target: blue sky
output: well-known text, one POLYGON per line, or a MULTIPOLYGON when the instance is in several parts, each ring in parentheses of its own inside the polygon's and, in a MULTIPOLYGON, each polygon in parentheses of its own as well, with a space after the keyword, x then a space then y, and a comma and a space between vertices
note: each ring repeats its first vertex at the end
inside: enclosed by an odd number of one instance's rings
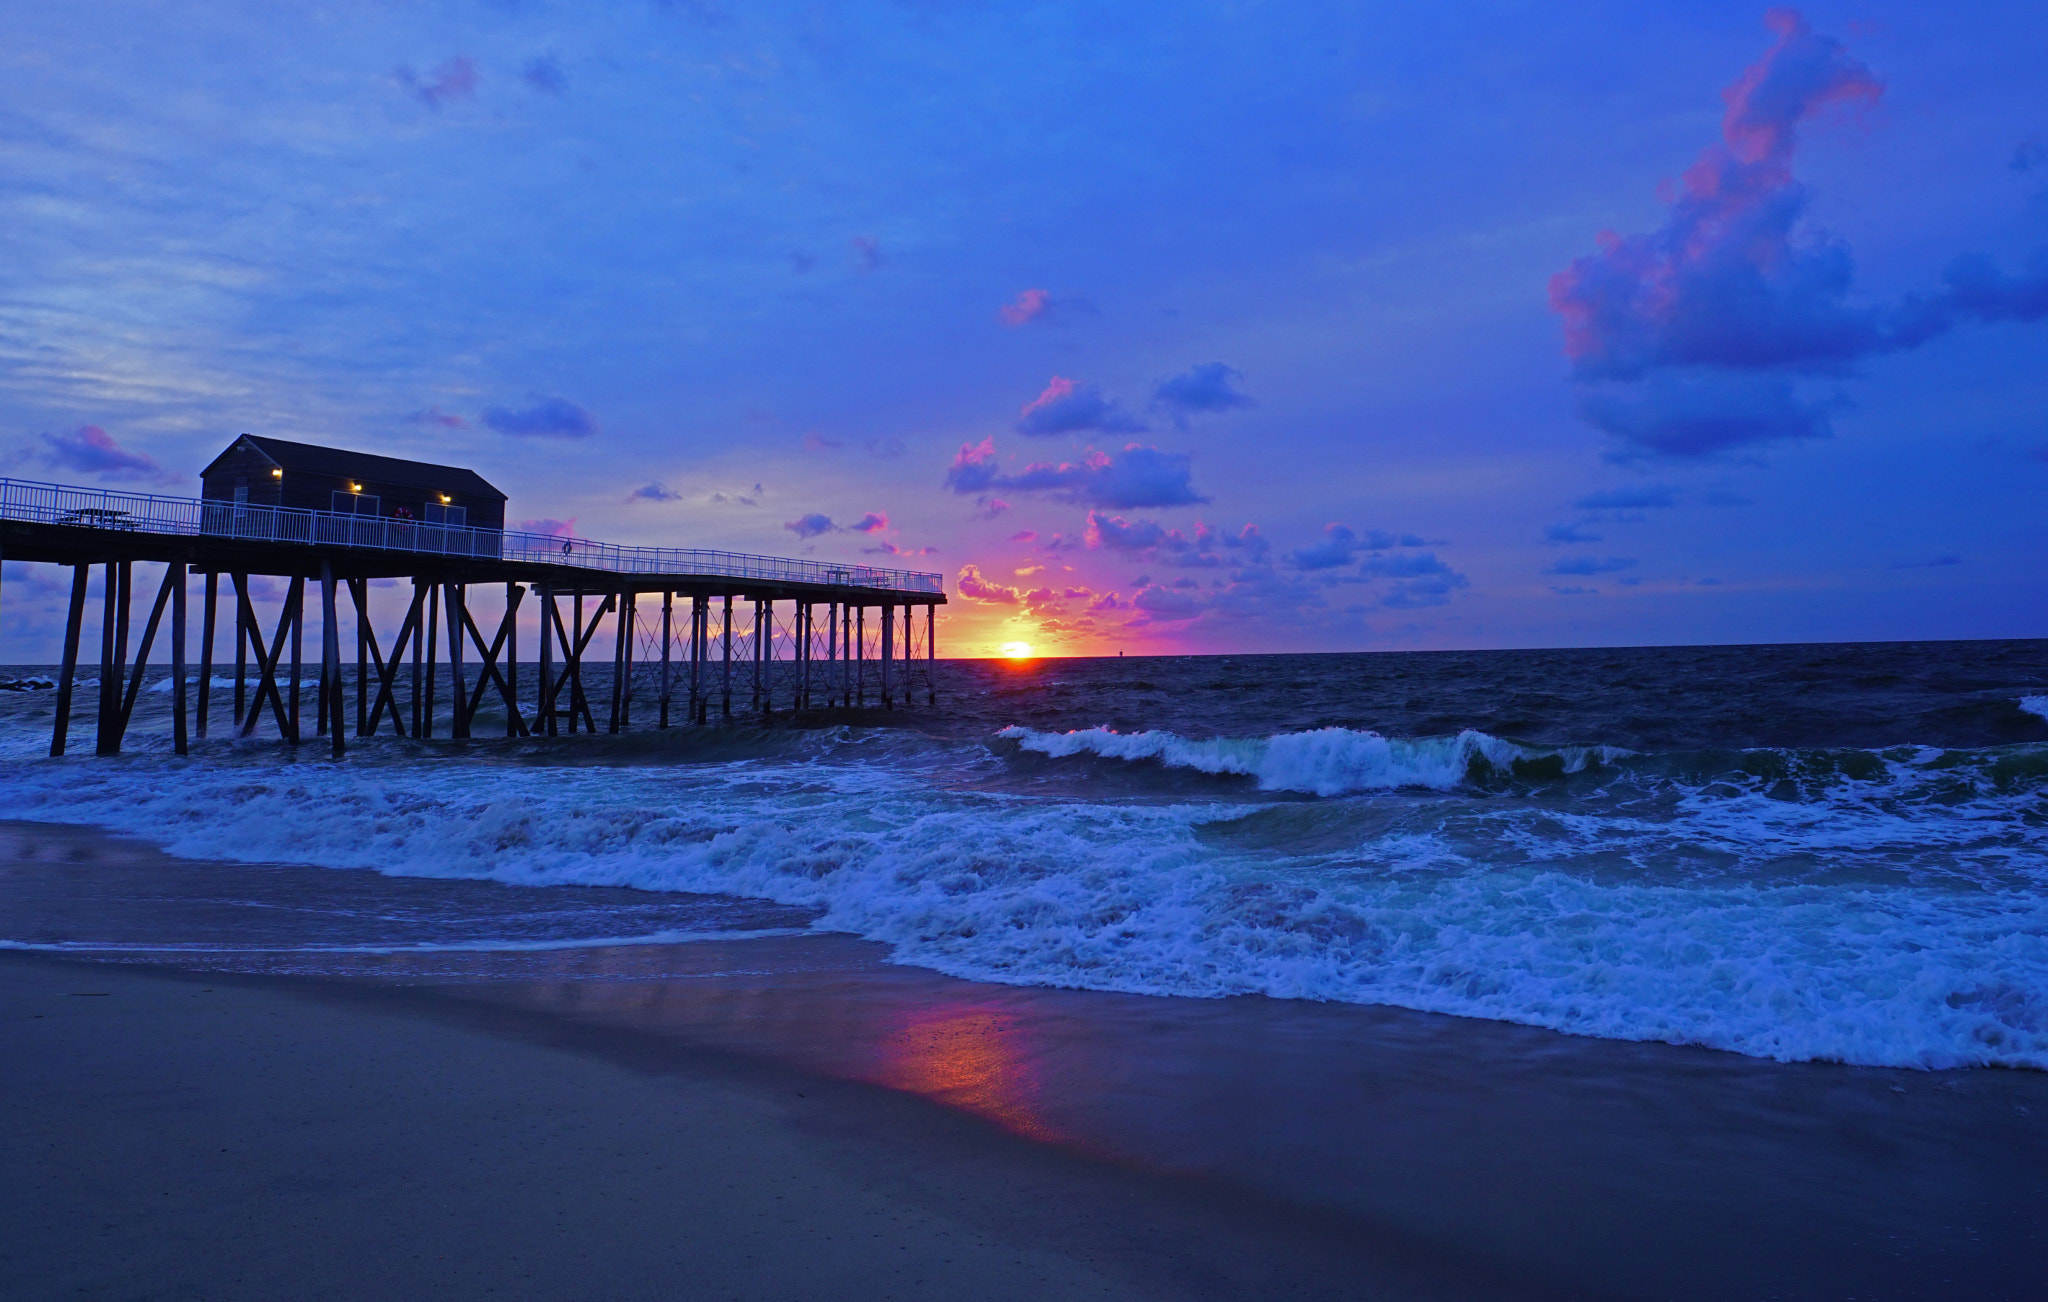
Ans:
MULTIPOLYGON (((1727 5, 699 5, 575 4, 24 6, 0 58, 0 474, 197 493, 195 470, 241 430, 474 465, 510 493, 512 519, 569 522, 586 537, 862 559, 944 571, 954 594, 941 647, 965 654, 1019 639, 1049 651, 1277 650, 2048 635, 2048 261, 2048 15, 2037 4, 1808 6, 1795 18, 1727 5)), ((57 575, 8 566, 0 655, 45 660, 57 575)))

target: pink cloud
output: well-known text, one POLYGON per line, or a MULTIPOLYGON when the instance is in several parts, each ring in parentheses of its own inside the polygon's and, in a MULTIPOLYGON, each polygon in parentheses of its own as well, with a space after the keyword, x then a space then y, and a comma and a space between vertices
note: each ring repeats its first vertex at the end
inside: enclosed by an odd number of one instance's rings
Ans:
POLYGON ((1723 141, 1704 150, 1668 197, 1671 207, 1664 226, 1649 234, 1624 236, 1605 230, 1596 237, 1599 253, 1577 259, 1549 282, 1550 303, 1563 319, 1566 351, 1582 379, 1635 379, 1658 367, 1704 365, 1743 368, 1840 363, 1887 344, 1882 322, 1845 304, 1851 269, 1847 246, 1822 234, 1794 239, 1808 196, 1790 172, 1798 127, 1837 105, 1874 102, 1884 89, 1870 69, 1788 10, 1772 10, 1767 20, 1779 37, 1771 49, 1724 92, 1723 141))
POLYGON ((1013 302, 1000 308, 999 315, 1002 321, 1009 326, 1018 327, 1042 316, 1050 305, 1051 297, 1048 291, 1040 288, 1028 288, 1021 292, 1013 302))
POLYGON ((83 424, 70 434, 43 433, 45 460, 62 469, 93 475, 103 479, 152 479, 168 483, 175 478, 146 454, 123 448, 100 426, 83 424))
POLYGON ((538 518, 518 522, 509 526, 513 531, 560 537, 569 537, 574 535, 576 519, 572 517, 566 520, 550 518, 538 518))
POLYGON ((961 595, 970 599, 991 604, 1018 604, 1022 598, 1020 591, 1016 588, 988 581, 983 578, 976 564, 964 564, 958 574, 958 589, 961 595))
POLYGON ((849 531, 870 534, 886 533, 890 528, 890 521, 886 512, 868 512, 858 521, 845 527, 849 531))
POLYGON ((1020 408, 1020 417, 1029 419, 1033 413, 1042 411, 1065 399, 1072 397, 1077 387, 1076 381, 1055 374, 1050 379, 1045 389, 1033 400, 1020 408))

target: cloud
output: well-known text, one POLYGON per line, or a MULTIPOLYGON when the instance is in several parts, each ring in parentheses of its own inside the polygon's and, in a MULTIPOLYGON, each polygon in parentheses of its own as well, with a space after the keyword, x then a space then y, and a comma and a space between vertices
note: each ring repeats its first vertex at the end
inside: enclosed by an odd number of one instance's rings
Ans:
POLYGON ((148 455, 123 448, 103 428, 96 425, 84 425, 67 434, 42 433, 41 459, 61 470, 95 476, 103 480, 150 480, 169 483, 175 479, 148 455))
POLYGON ((423 79, 408 67, 400 68, 397 75, 399 81, 426 105, 437 109, 449 101, 473 99, 479 79, 475 61, 465 56, 455 56, 445 61, 423 79))
POLYGON ((1325 537, 1322 542, 1290 553, 1289 560, 1297 568, 1305 570, 1323 570, 1348 565, 1358 551, 1380 551, 1398 546, 1409 547, 1424 545, 1425 540, 1413 534, 1395 535, 1379 529, 1371 529, 1362 534, 1341 523, 1334 522, 1325 526, 1325 537))
POLYGON ((1372 577, 1409 578, 1447 576, 1454 573, 1451 567, 1442 561, 1433 552, 1390 556, 1376 556, 1367 558, 1359 567, 1359 573, 1372 577))
POLYGON ((1225 547, 1245 550, 1249 563, 1260 563, 1269 551, 1271 544, 1260 532, 1256 525, 1248 522, 1237 535, 1222 535, 1221 540, 1225 547))
POLYGON ((1033 530, 1022 530, 1010 536, 1009 541, 1019 543, 1028 543, 1037 541, 1039 535, 1033 530))
POLYGON ((1967 254, 1952 260, 1943 274, 1944 290, 1931 304, 1921 305, 1921 311, 1929 318, 1928 329, 1946 325, 1949 314, 1968 315, 1986 322, 2036 322, 2048 315, 2048 249, 2032 254, 2022 275, 2012 277, 2000 271, 1990 259, 1980 254, 1967 254))
POLYGON ((1669 508, 1676 504, 1678 489, 1668 485, 1644 485, 1636 487, 1600 491, 1588 494, 1576 500, 1574 506, 1584 510, 1632 510, 1669 508))
POLYGON ((1220 362, 1198 365, 1157 385, 1153 399, 1155 404, 1171 413, 1176 423, 1184 427, 1188 416, 1198 413, 1219 413, 1256 404, 1238 386, 1243 377, 1240 372, 1220 362))
POLYGON ((926 546, 915 548, 904 548, 885 540, 876 546, 862 549, 864 554, 879 554, 897 556, 922 556, 939 554, 939 549, 933 546, 926 546))
POLYGON ((1544 573, 1561 576, 1589 576, 1620 571, 1634 567, 1638 563, 1634 558, 1610 558, 1602 559, 1591 556, 1581 556, 1560 559, 1547 568, 1544 573))
POLYGON ((1032 463, 1013 475, 999 469, 992 438, 977 445, 962 445, 945 478, 946 487, 961 495, 984 495, 994 491, 1049 492, 1076 503, 1111 509, 1140 509, 1197 504, 1211 500, 1191 487, 1191 457, 1134 443, 1113 454, 1091 451, 1081 462, 1032 463))
POLYGON ((1599 590, 1597 588, 1575 585, 1569 585, 1563 586, 1553 585, 1550 589, 1554 594, 1567 596, 1588 595, 1597 595, 1599 590))
POLYGON ((1023 594, 1016 588, 984 580, 977 566, 971 562, 962 566, 957 579, 957 589, 963 597, 984 603, 1013 605, 1021 602, 1023 594))
POLYGON ((529 407, 516 409, 495 406, 484 409, 482 420, 487 427, 506 435, 578 439, 587 437, 596 432, 595 421, 588 411, 565 399, 529 393, 529 407))
POLYGON ((644 500, 663 502, 679 500, 683 494, 666 488, 660 481, 652 481, 630 492, 627 501, 644 500))
POLYGON ((801 251, 792 251, 789 255, 795 274, 802 275, 806 274, 814 268, 817 261, 816 257, 801 251))
POLYGON ((974 518, 993 520, 1011 509, 1011 504, 1004 499, 993 497, 977 498, 977 508, 974 514, 974 518))
POLYGON ((812 430, 803 436, 802 446, 805 451, 814 452, 836 451, 844 447, 843 441, 829 439, 812 430))
POLYGON ((534 90, 559 96, 565 93, 567 88, 566 76, 559 63, 552 55, 541 55, 528 60, 520 74, 523 81, 534 90))
POLYGON ((1170 537, 1181 538, 1177 531, 1172 534, 1155 522, 1144 520, 1129 523, 1119 516, 1105 516, 1091 510, 1084 538, 1086 546, 1092 549, 1104 549, 1127 552, 1148 551, 1158 547, 1170 537))
POLYGON ((852 237, 849 243, 858 270, 865 273, 875 271, 883 265, 884 259, 877 237, 860 235, 852 237))
POLYGON ((1360 545, 1356 532, 1344 524, 1333 522, 1325 526, 1325 540, 1321 543, 1292 552, 1289 559, 1298 568, 1306 570, 1318 570, 1338 567, 1350 563, 1360 545))
POLYGON ((1379 604, 1387 609, 1421 609, 1448 604, 1453 593, 1470 586, 1466 576, 1446 568, 1446 572, 1395 583, 1382 597, 1379 604))
POLYGON ((406 419, 409 423, 433 426, 443 428, 464 428, 469 423, 463 416, 442 411, 437 404, 426 409, 412 413, 406 419))
POLYGON ((1894 563, 1889 568, 1896 570, 1902 570, 1924 568, 1945 568, 1964 564, 1963 558, 1954 554, 1944 554, 1925 561, 1894 563))
POLYGON ((1724 93, 1723 142, 1706 149, 1682 178, 1663 227, 1648 235, 1601 234, 1599 253, 1577 259, 1549 282, 1551 303, 1564 319, 1567 354, 1581 380, 1636 380, 1661 367, 1707 365, 1740 368, 1794 364, 1839 364, 1869 352, 1883 338, 1875 315, 1846 305, 1852 267, 1846 245, 1820 232, 1794 240, 1809 198, 1789 170, 1800 125, 1838 105, 1875 102, 1884 88, 1867 67, 1788 10, 1772 10, 1766 21, 1779 35, 1773 48, 1724 93))
POLYGON ((1602 535, 1585 532, 1578 524, 1548 525, 1544 532, 1544 543, 1551 545, 1596 543, 1604 540, 1602 535))
POLYGON ((713 504, 735 504, 748 507, 758 507, 760 498, 764 492, 763 485, 757 482, 750 490, 714 491, 706 501, 713 504))
POLYGON ((513 531, 560 537, 568 537, 574 534, 576 521, 573 517, 566 520, 550 518, 540 518, 521 521, 509 526, 513 531))
POLYGON ((1015 300, 1001 307, 998 312, 999 318, 1010 327, 1019 327, 1039 318, 1047 311, 1051 303, 1051 294, 1042 288, 1027 288, 1019 293, 1015 300))
POLYGON ((1862 359, 1920 346, 1963 320, 2033 322, 2048 316, 2048 249, 2036 254, 2018 275, 2006 274, 1981 254, 1952 259, 1937 291, 1872 306, 1851 301, 1855 266, 1847 243, 1808 222, 1809 192, 1791 173, 1800 128, 1836 109, 1875 104, 1885 87, 1868 67, 1790 10, 1773 9, 1765 17, 1777 40, 1723 95, 1722 141, 1706 149, 1668 192, 1666 221, 1648 234, 1600 233, 1597 252, 1577 259, 1549 281, 1550 302, 1561 318, 1583 417, 1615 440, 1614 461, 1719 459, 1756 444, 1831 436, 1833 415, 1847 404, 1837 395, 1805 393, 1794 381, 1847 375, 1862 359))
MULTIPOLYGON (((887 512, 868 512, 853 524, 839 525, 825 514, 813 512, 786 523, 782 527, 808 539, 834 532, 845 532, 875 535, 887 532, 891 526, 887 512)), ((885 551, 890 554, 912 555, 929 553, 932 549, 913 551, 901 550, 885 542, 881 547, 866 549, 870 551, 885 551)))
POLYGON ((1791 381, 1776 376, 1658 373, 1639 385, 1581 393, 1580 414, 1618 443, 1604 455, 1617 463, 1711 458, 1761 443, 1829 438, 1833 433, 1833 414, 1851 406, 1841 394, 1803 399, 1791 381))
POLYGON ((1122 410, 1118 403, 1104 397, 1096 385, 1079 385, 1073 380, 1055 375, 1038 397, 1020 409, 1020 418, 1015 427, 1018 432, 1033 436, 1050 436, 1088 431, 1135 432, 1146 428, 1144 423, 1122 410))

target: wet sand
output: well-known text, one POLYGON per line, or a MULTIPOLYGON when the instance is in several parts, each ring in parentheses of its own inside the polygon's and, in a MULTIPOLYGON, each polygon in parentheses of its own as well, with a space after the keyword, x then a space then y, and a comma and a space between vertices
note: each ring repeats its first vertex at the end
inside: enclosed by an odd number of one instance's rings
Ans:
MULTIPOLYGON (((1397 1010, 1252 999, 1196 1001, 982 985, 888 964, 881 946, 826 936, 512 954, 327 955, 325 976, 255 975, 263 956, 183 956, 183 966, 243 966, 233 975, 0 954, 2 1175, 15 1192, 0 1211, 0 1295, 28 1297, 514 1296, 864 1297, 2033 1298, 2048 1215, 2048 1075, 2006 1071, 1930 1073, 1779 1064, 1665 1045, 1624 1044, 1397 1010)), ((146 848, 83 830, 13 826, 0 903, 64 931, 91 916, 82 903, 187 870, 146 848)))

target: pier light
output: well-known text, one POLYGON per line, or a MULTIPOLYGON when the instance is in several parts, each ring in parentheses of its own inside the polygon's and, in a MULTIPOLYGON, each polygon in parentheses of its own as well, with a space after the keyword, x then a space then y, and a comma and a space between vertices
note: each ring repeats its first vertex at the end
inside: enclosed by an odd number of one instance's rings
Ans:
POLYGON ((349 486, 350 492, 355 493, 361 493, 362 489, 360 483, 351 482, 349 486))
POLYGON ((444 493, 438 495, 440 503, 447 504, 453 500, 450 495, 444 493))
POLYGON ((283 477, 283 472, 282 468, 274 468, 270 473, 273 478, 280 479, 283 477))

